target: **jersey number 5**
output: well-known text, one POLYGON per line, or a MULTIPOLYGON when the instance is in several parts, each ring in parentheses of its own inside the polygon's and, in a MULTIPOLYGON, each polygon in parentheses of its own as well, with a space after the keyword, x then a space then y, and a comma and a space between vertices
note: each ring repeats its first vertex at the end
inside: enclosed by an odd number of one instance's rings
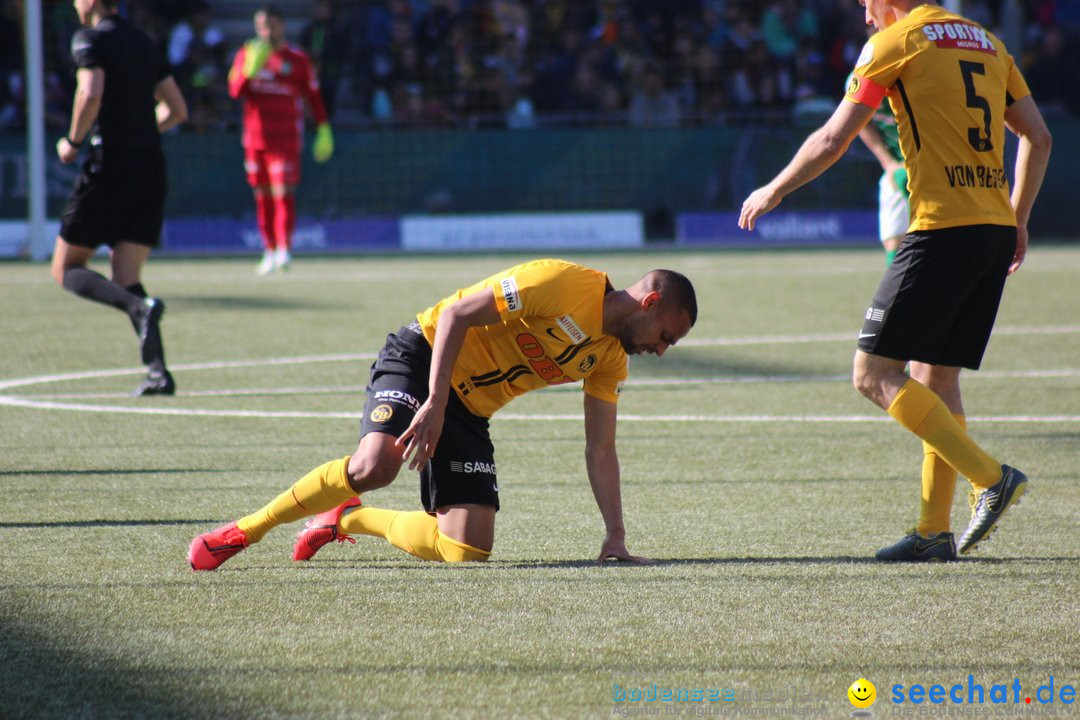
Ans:
POLYGON ((959 64, 965 87, 967 107, 983 111, 984 128, 968 127, 968 142, 976 152, 987 152, 993 149, 991 138, 991 111, 988 101, 976 92, 973 75, 986 75, 985 65, 977 62, 960 60, 959 64))

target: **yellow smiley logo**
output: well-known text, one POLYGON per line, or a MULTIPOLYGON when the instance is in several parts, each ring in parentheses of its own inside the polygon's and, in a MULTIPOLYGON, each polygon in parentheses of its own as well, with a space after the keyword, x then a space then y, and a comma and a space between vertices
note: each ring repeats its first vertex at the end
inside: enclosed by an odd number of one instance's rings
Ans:
POLYGON ((851 685, 848 689, 848 697, 853 706, 857 708, 864 709, 869 707, 876 701, 876 689, 874 685, 864 678, 860 678, 851 685))

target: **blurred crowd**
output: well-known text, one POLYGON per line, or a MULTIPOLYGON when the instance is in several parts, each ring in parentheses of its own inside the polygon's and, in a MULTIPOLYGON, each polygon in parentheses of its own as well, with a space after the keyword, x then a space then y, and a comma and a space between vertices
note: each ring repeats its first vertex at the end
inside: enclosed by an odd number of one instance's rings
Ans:
MULTIPOLYGON (((314 0, 280 5, 289 19, 289 41, 307 51, 317 66, 331 120, 342 127, 527 127, 576 124, 669 127, 790 117, 791 112, 832 107, 868 33, 855 0, 314 0)), ((250 15, 261 4, 244 0, 122 0, 122 13, 154 38, 171 64, 193 112, 187 131, 235 128, 240 109, 226 97, 225 79, 233 54, 251 33, 250 15)), ((963 12, 1009 41, 1045 115, 1080 117, 1080 0, 963 0, 963 12)), ((78 23, 68 0, 44 0, 47 123, 59 129, 66 125, 74 82, 68 43, 78 23)), ((17 0, 0 0, 0 128, 20 129, 23 119, 22 3, 17 0)))

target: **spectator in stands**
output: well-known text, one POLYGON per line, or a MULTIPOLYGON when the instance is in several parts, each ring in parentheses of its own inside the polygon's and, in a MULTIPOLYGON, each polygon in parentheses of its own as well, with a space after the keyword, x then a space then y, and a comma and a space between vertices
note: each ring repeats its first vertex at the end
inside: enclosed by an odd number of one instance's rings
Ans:
POLYGON ((349 42, 347 32, 339 16, 335 3, 330 0, 314 0, 310 19, 303 29, 301 35, 301 47, 313 63, 317 75, 320 79, 324 102, 329 119, 333 119, 335 112, 338 86, 349 51, 349 42))
POLYGON ((680 121, 680 110, 674 94, 668 91, 665 86, 664 70, 658 63, 647 63, 643 69, 639 89, 634 95, 629 110, 629 122, 631 126, 642 128, 668 128, 677 127, 680 121))
POLYGON ((467 89, 465 110, 471 127, 497 125, 502 125, 505 120, 505 115, 514 98, 505 74, 499 64, 492 62, 486 62, 479 68, 473 81, 467 89))
POLYGON ((193 0, 185 17, 173 27, 168 44, 168 59, 181 90, 190 103, 190 125, 197 131, 202 131, 218 122, 220 114, 219 101, 225 94, 224 82, 226 59, 225 37, 223 32, 211 22, 211 8, 205 0, 193 0))
POLYGON ((453 117, 446 107, 426 93, 422 85, 418 83, 395 84, 392 105, 392 116, 395 125, 403 127, 418 128, 446 127, 453 125, 453 117))
POLYGON ((22 109, 24 104, 23 44, 21 28, 17 18, 17 11, 12 0, 6 0, 0 8, 0 130, 24 126, 22 109))
POLYGON ((1064 34, 1056 27, 1049 27, 1043 33, 1034 60, 1025 73, 1027 81, 1033 95, 1039 98, 1040 107, 1047 117, 1060 116, 1070 112, 1080 116, 1080 62, 1075 51, 1066 52, 1064 34))
POLYGON ((161 14, 158 9, 159 3, 154 0, 131 0, 127 5, 129 18, 132 24, 144 33, 161 52, 164 57, 167 52, 169 36, 174 23, 161 14))
MULTIPOLYGON (((407 0, 313 0, 301 43, 317 66, 328 114, 346 105, 388 124, 425 125, 467 121, 493 111, 530 126, 550 116, 622 123, 646 61, 663 63, 667 90, 675 95, 680 107, 680 123, 733 110, 751 114, 804 109, 841 85, 865 41, 862 19, 850 11, 851 0, 407 0)), ((1034 82, 1064 83, 1062 91, 1039 89, 1053 114, 1053 94, 1062 94, 1061 106, 1080 105, 1073 68, 1080 22, 1080 0, 965 0, 966 14, 1026 32, 1029 65, 1034 82), (1036 58, 1062 40, 1064 64, 1045 64, 1036 58)), ((213 99, 224 95, 196 87, 207 75, 191 60, 197 36, 192 8, 231 8, 225 0, 123 0, 132 22, 173 52, 177 78, 192 104, 192 127, 211 125, 216 114, 213 99)), ((67 43, 73 31, 69 1, 47 0, 46 69, 73 91, 67 43)), ((14 108, 6 74, 0 83, 0 102, 14 108)), ((13 44, 0 39, 0 58, 13 54, 22 32, 13 44)), ((19 0, 0 0, 11 11, 19 0)))
POLYGON ((707 121, 714 120, 726 110, 728 103, 719 53, 716 48, 708 44, 704 44, 697 47, 694 57, 694 64, 691 70, 690 77, 694 85, 694 110, 707 121))
POLYGON ((816 16, 808 7, 800 7, 800 0, 779 0, 770 4, 763 14, 761 21, 761 35, 771 55, 782 61, 793 61, 802 40, 807 39, 814 40, 817 36, 816 16))

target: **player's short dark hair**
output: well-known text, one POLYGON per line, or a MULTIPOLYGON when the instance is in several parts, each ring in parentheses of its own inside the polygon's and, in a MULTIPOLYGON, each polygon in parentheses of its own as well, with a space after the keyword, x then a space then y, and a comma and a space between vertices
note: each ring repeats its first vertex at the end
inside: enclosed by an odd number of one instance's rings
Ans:
POLYGON ((648 273, 645 277, 648 292, 658 292, 661 297, 661 302, 668 303, 685 310, 689 316, 691 327, 696 323, 697 313, 697 303, 695 290, 690 280, 684 275, 675 271, 663 269, 657 269, 648 273))
POLYGON ((266 4, 258 7, 254 14, 263 13, 269 17, 273 17, 278 19, 284 21, 284 14, 279 6, 272 4, 266 4))

